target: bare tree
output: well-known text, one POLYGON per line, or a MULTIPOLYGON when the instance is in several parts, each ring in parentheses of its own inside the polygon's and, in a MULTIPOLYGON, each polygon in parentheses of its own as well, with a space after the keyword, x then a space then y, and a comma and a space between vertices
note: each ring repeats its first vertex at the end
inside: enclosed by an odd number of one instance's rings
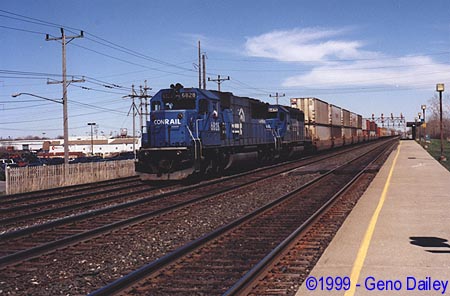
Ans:
MULTIPOLYGON (((427 129, 427 133, 433 138, 439 138, 440 134, 439 125, 440 127, 440 115, 439 96, 435 93, 428 101, 426 112, 427 129)), ((443 129, 444 133, 444 137, 450 137, 450 97, 448 94, 443 97, 442 102, 443 129)))

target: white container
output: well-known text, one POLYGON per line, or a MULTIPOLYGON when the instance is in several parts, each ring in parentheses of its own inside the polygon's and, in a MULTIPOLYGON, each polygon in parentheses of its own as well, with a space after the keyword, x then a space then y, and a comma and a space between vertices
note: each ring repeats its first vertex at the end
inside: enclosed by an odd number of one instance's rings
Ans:
POLYGON ((291 98, 291 107, 299 109, 303 111, 305 115, 305 124, 330 124, 329 108, 329 104, 319 99, 315 98, 291 98))
POLYGON ((321 150, 330 149, 332 146, 331 129, 329 126, 323 126, 317 125, 309 124, 305 126, 311 139, 313 144, 316 148, 316 149, 320 151, 321 150))
POLYGON ((330 112, 330 123, 334 126, 342 126, 342 110, 340 107, 333 105, 330 104, 329 106, 330 112))

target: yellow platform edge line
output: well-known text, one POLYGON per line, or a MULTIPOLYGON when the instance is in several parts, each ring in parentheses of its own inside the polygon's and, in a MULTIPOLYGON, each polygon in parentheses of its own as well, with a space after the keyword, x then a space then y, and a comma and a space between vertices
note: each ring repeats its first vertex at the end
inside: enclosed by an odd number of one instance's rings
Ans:
POLYGON ((350 278, 351 282, 351 286, 349 290, 343 296, 353 296, 356 291, 356 285, 358 282, 362 267, 366 258, 368 250, 375 228, 380 213, 385 201, 386 197, 390 184, 393 173, 400 151, 401 142, 400 142, 386 181, 381 195, 377 206, 374 212, 364 236, 363 240, 361 243, 357 256, 353 265, 351 276, 350 278))

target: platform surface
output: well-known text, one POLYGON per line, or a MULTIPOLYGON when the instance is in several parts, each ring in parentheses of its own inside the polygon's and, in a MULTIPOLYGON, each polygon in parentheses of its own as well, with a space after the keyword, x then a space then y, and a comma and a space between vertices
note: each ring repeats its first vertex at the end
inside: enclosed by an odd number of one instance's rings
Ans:
POLYGON ((307 279, 295 295, 343 295, 347 296, 358 295, 450 295, 450 221, 450 173, 435 160, 415 141, 402 141, 398 149, 391 154, 386 162, 332 241, 307 279), (345 288, 350 280, 352 289, 336 291, 339 287, 345 288))

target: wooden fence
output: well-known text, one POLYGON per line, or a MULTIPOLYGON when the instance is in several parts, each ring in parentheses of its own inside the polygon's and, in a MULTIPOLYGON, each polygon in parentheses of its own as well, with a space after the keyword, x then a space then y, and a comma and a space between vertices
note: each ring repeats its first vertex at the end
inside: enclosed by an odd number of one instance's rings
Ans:
POLYGON ((69 169, 65 175, 64 164, 60 165, 8 168, 6 170, 6 194, 20 193, 45 189, 94 182, 118 178, 131 176, 135 175, 134 164, 134 160, 120 160, 116 161, 69 164, 67 167, 69 169))

